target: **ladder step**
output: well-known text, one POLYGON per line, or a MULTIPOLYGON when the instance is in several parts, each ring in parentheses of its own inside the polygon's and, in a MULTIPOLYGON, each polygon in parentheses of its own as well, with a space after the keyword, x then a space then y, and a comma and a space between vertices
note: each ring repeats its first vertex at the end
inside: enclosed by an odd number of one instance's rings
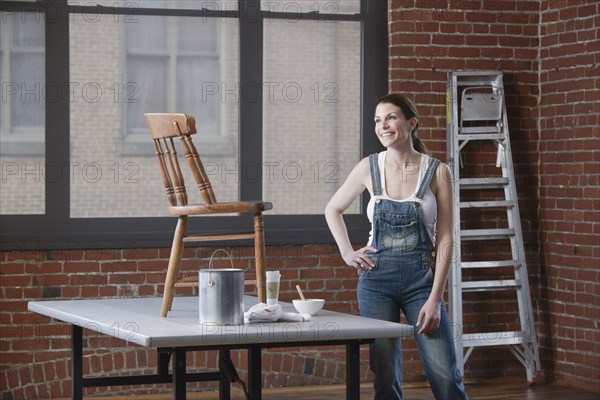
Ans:
POLYGON ((463 230, 460 231, 461 240, 492 240, 509 239, 515 235, 515 230, 511 228, 505 229, 485 229, 463 230))
POLYGON ((522 262, 515 260, 508 260, 504 261, 486 261, 464 262, 460 262, 460 266, 462 269, 485 268, 494 268, 507 267, 512 266, 516 268, 521 266, 522 262))
POLYGON ((500 290, 504 290, 518 288, 522 286, 520 280, 491 280, 489 281, 462 281, 462 288, 464 292, 475 292, 479 291, 500 290))
POLYGON ((458 140, 461 141, 475 141, 480 140, 478 141, 490 140, 501 141, 505 139, 505 136, 502 134, 489 134, 484 133, 480 134, 463 134, 457 135, 458 140))
POLYGON ((463 178, 459 179, 459 187, 462 189, 485 189, 502 188, 510 183, 509 182, 508 178, 500 177, 490 177, 486 178, 463 178))
POLYGON ((524 331, 508 331, 504 332, 493 332, 475 333, 463 334, 463 347, 495 346, 502 345, 510 345, 528 343, 532 343, 532 337, 524 331))
POLYGON ((500 201, 480 201, 464 202, 460 202, 460 208, 477 208, 500 207, 514 207, 514 201, 510 200, 504 200, 500 201))
POLYGON ((476 126, 474 127, 461 127, 458 136, 459 137, 462 135, 475 134, 482 133, 480 134, 489 133, 495 133, 504 136, 504 135, 499 132, 500 128, 496 126, 476 126))

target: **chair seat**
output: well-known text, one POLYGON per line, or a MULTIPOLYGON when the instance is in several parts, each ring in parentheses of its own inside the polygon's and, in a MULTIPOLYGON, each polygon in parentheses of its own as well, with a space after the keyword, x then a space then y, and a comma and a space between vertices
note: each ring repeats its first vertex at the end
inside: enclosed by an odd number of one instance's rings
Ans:
POLYGON ((261 212, 273 209, 272 208, 272 203, 261 201, 243 201, 239 202, 228 202, 209 204, 201 204, 177 206, 172 206, 168 208, 168 214, 174 216, 191 215, 237 213, 244 212, 261 212))

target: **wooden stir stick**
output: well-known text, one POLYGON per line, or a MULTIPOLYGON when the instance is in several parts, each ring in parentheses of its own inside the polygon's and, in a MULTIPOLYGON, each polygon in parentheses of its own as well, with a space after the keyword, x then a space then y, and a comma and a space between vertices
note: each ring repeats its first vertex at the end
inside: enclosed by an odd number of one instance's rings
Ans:
POLYGON ((296 285, 296 288, 299 294, 301 299, 304 301, 306 301, 306 299, 304 295, 300 286, 301 285, 296 285))

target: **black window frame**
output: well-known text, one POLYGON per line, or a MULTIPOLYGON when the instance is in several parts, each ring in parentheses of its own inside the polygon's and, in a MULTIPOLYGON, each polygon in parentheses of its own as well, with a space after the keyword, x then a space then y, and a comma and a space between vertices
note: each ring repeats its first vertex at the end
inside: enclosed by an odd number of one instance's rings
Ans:
MULTIPOLYGON (((46 166, 63 166, 60 176, 45 180, 45 215, 0 215, 0 250, 38 250, 169 247, 171 243, 176 219, 172 217, 99 218, 70 218, 70 179, 68 166, 70 161, 70 103, 67 95, 58 101, 46 102, 45 147, 46 166)), ((334 21, 358 21, 362 24, 361 43, 361 155, 365 156, 382 149, 373 131, 372 115, 375 103, 388 89, 388 18, 387 1, 360 0, 360 14, 320 14, 313 12, 295 14, 293 18, 313 20, 317 18, 334 21)), ((285 18, 289 16, 281 12, 257 11, 260 7, 260 0, 239 0, 239 10, 219 10, 134 9, 138 15, 189 16, 215 18, 239 18, 240 52, 239 87, 263 81, 263 21, 268 18, 285 18)), ((60 85, 69 84, 69 17, 71 13, 90 12, 89 7, 67 4, 67 0, 47 0, 42 2, 0 2, 0 11, 43 12, 45 19, 46 82, 60 85)), ((333 240, 323 215, 270 215, 268 211, 264 214, 266 245, 305 244, 332 244, 333 240)), ((239 166, 242 171, 245 165, 260 165, 262 161, 262 134, 263 101, 246 101, 243 95, 240 100, 240 145, 239 166)), ((200 232, 223 232, 240 229, 251 229, 252 220, 246 216, 226 216, 191 219, 188 229, 200 232)), ((351 241, 359 243, 366 242, 370 226, 365 214, 369 194, 364 192, 361 202, 361 213, 344 215, 351 241)), ((239 180, 240 200, 253 200, 262 198, 262 183, 239 180)), ((133 9, 104 7, 103 11, 118 14, 131 15, 133 9)), ((165 216, 167 203, 165 199, 165 216)))

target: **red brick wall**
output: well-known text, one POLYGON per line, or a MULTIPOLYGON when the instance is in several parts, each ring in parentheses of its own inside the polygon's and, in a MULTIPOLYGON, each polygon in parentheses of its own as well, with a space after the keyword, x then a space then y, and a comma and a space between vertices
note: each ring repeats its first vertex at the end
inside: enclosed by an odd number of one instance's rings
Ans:
MULTIPOLYGON (((70 396, 70 326, 27 311, 27 301, 161 295, 169 249, 118 249, 114 250, 87 250, 18 252, 0 252, 0 292, 2 296, 0 308, 0 387, 3 398, 11 393, 13 399, 28 399, 70 396)), ((345 267, 334 246, 281 246, 267 248, 268 268, 282 270, 281 300, 290 301, 298 296, 294 285, 301 284, 308 296, 327 299, 327 309, 358 315, 356 299, 356 275, 352 269, 345 267)), ((272 349, 263 353, 263 381, 265 387, 329 384, 345 382, 345 347, 332 347, 318 349, 298 348, 272 349)), ((102 374, 111 372, 115 374, 154 373, 156 366, 156 352, 84 330, 84 374, 102 374)), ((206 268, 214 248, 190 248, 185 251, 182 267, 185 273, 197 273, 199 268, 206 268)), ((216 367, 216 352, 189 352, 187 365, 198 370, 216 367)), ((151 387, 123 387, 108 389, 86 389, 85 393, 155 393, 166 388, 165 384, 151 387)), ((230 250, 236 268, 245 268, 252 275, 251 262, 254 248, 241 247, 230 250)), ((246 353, 234 350, 232 357, 242 379, 246 378, 246 353)), ((361 376, 363 380, 369 379, 367 347, 363 346, 361 376)), ((216 253, 213 267, 229 266, 230 261, 220 253, 216 253)), ((187 388, 216 388, 215 383, 189 384, 187 388)), ((178 294, 187 294, 179 289, 178 294)))
MULTIPOLYGON (((600 111, 598 62, 600 57, 600 43, 598 39, 599 11, 597 1, 414 1, 390 0, 390 90, 404 92, 413 97, 422 113, 420 135, 425 139, 435 155, 444 160, 446 151, 445 83, 450 71, 487 69, 503 71, 510 132, 531 291, 544 373, 548 378, 597 390, 600 373, 598 310, 599 218, 599 139, 598 116, 600 111)), ((511 330, 517 303, 506 297, 485 295, 464 298, 465 324, 482 327, 479 331, 511 330)), ((524 370, 507 350, 481 348, 472 354, 465 367, 466 378, 506 374, 524 376, 524 370)), ((405 353, 406 369, 420 368, 414 351, 405 353)))
POLYGON ((599 305, 600 285, 600 156, 600 9, 598 1, 560 1, 542 2, 540 33, 540 125, 539 163, 541 284, 542 291, 540 332, 552 360, 552 372, 558 381, 569 384, 587 386, 598 390, 600 379, 600 309, 599 305))

